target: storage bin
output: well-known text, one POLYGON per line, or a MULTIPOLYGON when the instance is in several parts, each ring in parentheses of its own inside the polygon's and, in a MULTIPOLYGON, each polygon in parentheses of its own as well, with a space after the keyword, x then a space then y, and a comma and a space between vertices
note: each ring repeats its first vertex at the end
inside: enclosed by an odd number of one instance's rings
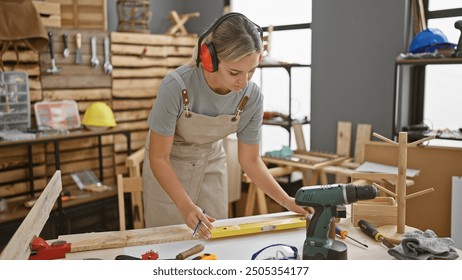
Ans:
POLYGON ((26 130, 30 128, 31 117, 30 116, 30 104, 29 85, 28 74, 25 72, 0 72, 0 130, 26 130))

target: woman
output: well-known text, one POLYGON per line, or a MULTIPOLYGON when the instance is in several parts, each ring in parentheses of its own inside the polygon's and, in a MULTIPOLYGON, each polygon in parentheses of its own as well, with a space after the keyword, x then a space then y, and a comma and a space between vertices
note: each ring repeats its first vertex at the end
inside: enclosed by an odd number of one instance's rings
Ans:
POLYGON ((288 196, 271 175, 259 156, 259 148, 263 111, 263 97, 260 89, 250 80, 261 59, 263 49, 261 28, 240 13, 229 13, 221 17, 206 31, 199 38, 191 62, 172 71, 163 81, 148 120, 150 131, 148 135, 143 170, 143 194, 146 226, 150 227, 184 223, 193 230, 201 220, 198 234, 206 238, 210 238, 213 221, 228 217, 226 158, 221 140, 236 131, 238 139, 238 156, 241 167, 258 187, 277 202, 289 210, 306 214, 306 210, 295 204, 294 198, 288 196))

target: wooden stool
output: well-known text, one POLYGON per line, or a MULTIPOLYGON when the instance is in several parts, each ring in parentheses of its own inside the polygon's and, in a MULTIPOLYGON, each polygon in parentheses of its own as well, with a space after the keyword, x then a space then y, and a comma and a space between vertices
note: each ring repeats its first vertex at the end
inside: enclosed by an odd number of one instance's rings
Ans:
POLYGON ((173 25, 167 30, 166 34, 173 35, 188 35, 188 33, 184 25, 190 18, 195 17, 199 17, 200 13, 196 12, 197 13, 191 13, 183 14, 179 15, 175 10, 173 10, 169 12, 169 19, 172 21, 173 25))
MULTIPOLYGON (((244 214, 244 216, 249 216, 253 215, 254 208, 255 204, 255 200, 257 200, 259 214, 268 214, 268 209, 264 192, 253 183, 251 179, 247 175, 243 173, 242 182, 249 184, 248 193, 244 214)), ((285 176, 291 174, 294 170, 294 168, 290 166, 283 167, 277 167, 268 169, 273 177, 278 177, 285 176)))

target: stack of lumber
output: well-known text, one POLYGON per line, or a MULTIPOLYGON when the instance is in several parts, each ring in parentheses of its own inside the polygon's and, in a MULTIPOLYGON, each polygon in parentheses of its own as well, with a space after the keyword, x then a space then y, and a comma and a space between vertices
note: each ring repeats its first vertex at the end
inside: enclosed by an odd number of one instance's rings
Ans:
MULTIPOLYGON (((116 32, 111 32, 111 60, 114 67, 112 78, 112 105, 118 126, 132 130, 132 150, 136 150, 144 146, 148 128, 146 121, 153 105, 162 80, 171 70, 188 62, 197 39, 197 35, 180 36, 116 32)), ((126 138, 120 135, 115 137, 115 144, 117 172, 126 174, 127 170, 125 166, 126 152, 126 138)))

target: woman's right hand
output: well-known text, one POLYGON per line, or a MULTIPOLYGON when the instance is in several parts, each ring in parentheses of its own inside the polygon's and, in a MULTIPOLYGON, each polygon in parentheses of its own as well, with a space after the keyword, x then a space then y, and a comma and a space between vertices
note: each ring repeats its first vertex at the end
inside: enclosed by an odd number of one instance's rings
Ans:
POLYGON ((211 238, 211 231, 213 228, 212 221, 213 223, 216 219, 209 216, 205 213, 203 211, 200 207, 194 205, 188 209, 182 210, 186 213, 182 213, 186 225, 194 231, 200 220, 201 224, 197 232, 196 236, 203 237, 207 239, 211 238))

